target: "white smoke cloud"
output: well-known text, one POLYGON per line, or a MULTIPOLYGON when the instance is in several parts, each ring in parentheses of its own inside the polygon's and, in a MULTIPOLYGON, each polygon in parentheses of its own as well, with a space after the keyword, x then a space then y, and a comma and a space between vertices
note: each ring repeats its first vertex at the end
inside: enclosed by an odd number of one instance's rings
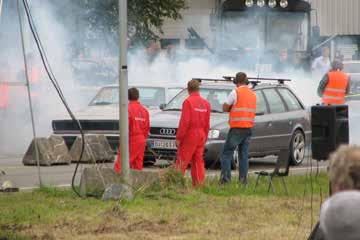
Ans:
MULTIPOLYGON (((48 60, 70 106, 74 109, 78 109, 84 106, 84 97, 77 94, 81 90, 75 86, 70 63, 68 59, 69 38, 66 30, 55 16, 51 5, 43 1, 32 1, 30 6, 37 30, 43 44, 48 60)), ((58 116, 63 116, 66 114, 64 106, 61 103, 54 88, 47 76, 43 66, 26 18, 23 11, 22 17, 24 32, 25 50, 28 62, 28 67, 36 66, 40 71, 40 79, 38 83, 31 83, 30 85, 36 133, 38 137, 46 137, 51 134, 51 120, 58 116), (34 61, 30 62, 28 57, 31 53, 34 57, 34 61)), ((5 111, 1 112, 0 154, 23 154, 33 138, 29 106, 29 103, 26 86, 11 86, 10 91, 9 108, 5 111), (21 125, 21 131, 16 131, 21 125)), ((4 49, 8 61, 6 65, 2 64, 0 68, 1 72, 6 72, 6 79, 3 74, 1 80, 26 84, 24 61, 22 52, 20 31, 16 1, 4 1, 4 6, 1 26, 2 32, 7 32, 7 35, 2 35, 1 40, 4 46, 12 46, 4 49)))
MULTIPOLYGON (((134 52, 129 53, 129 84, 157 84, 176 83, 185 87, 187 81, 194 77, 217 78, 227 75, 233 76, 240 71, 244 71, 244 66, 254 64, 257 62, 275 62, 273 56, 277 57, 278 53, 271 56, 261 53, 254 63, 253 59, 245 57, 232 56, 227 63, 220 61, 204 50, 194 54, 194 51, 178 47, 176 60, 169 59, 163 51, 151 64, 147 60, 145 49, 138 49, 134 52)), ((78 85, 72 72, 69 46, 76 37, 72 36, 67 25, 55 16, 55 12, 51 5, 39 0, 34 2, 31 9, 43 44, 54 73, 58 80, 70 105, 74 111, 84 106, 96 92, 97 87, 91 87, 84 91, 84 86, 78 85)), ((65 114, 65 111, 44 71, 41 81, 41 101, 35 107, 36 128, 40 136, 48 136, 51 132, 51 120, 65 114)), ((14 133, 11 127, 4 127, 9 130, 1 134, 0 138, 5 145, 0 149, 0 153, 6 149, 13 152, 23 153, 32 138, 28 105, 25 98, 24 101, 17 101, 16 110, 7 115, 7 123, 17 122, 17 126, 24 126, 24 131, 14 133), (17 148, 8 148, 16 144, 17 148), (24 109, 19 112, 19 108, 24 109)), ((248 76, 273 77, 289 78, 293 80, 289 85, 308 107, 320 102, 316 92, 317 87, 320 80, 306 72, 295 70, 291 66, 286 70, 287 74, 260 73, 254 68, 247 72, 248 76)), ((22 60, 18 51, 11 54, 14 59, 12 68, 14 73, 21 72, 22 60)), ((33 39, 26 48, 36 52, 33 39)), ((232 39, 243 39, 243 35, 233 32, 232 39)), ((118 59, 113 59, 111 67, 117 71, 118 59)), ((10 40, 20 44, 19 35, 10 40)), ((282 32, 283 39, 289 39, 286 32, 282 32)), ((225 45, 233 46, 231 41, 222 43, 225 45)), ((36 55, 37 61, 40 65, 40 57, 36 55)), ((32 39, 27 29, 27 38, 32 39)), ((19 26, 5 26, 9 28, 15 28, 19 26)), ((255 29, 250 25, 246 29, 255 29)), ((202 20, 209 16, 201 16, 202 20)), ((202 29, 195 29, 202 33, 202 29)), ((92 46, 93 51, 97 46, 92 46)), ((17 18, 16 14, 11 18, 17 18)), ((74 20, 74 16, 68 17, 74 20)), ((103 44, 99 48, 104 48, 103 44)), ((105 59, 97 58, 101 61, 105 59)))

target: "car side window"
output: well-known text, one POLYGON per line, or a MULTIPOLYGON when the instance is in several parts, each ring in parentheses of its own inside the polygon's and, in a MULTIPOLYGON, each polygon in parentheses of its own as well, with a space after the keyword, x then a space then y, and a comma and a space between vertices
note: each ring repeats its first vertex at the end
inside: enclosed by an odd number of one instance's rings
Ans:
POLYGON ((285 105, 284 104, 280 96, 276 91, 275 89, 264 89, 263 91, 268 102, 270 110, 270 113, 282 113, 286 111, 285 105))
POLYGON ((302 110, 302 107, 298 100, 294 95, 294 94, 289 91, 288 89, 284 88, 279 88, 278 90, 284 99, 290 111, 302 110))
POLYGON ((263 95, 261 91, 260 90, 255 92, 256 93, 257 103, 256 113, 265 113, 263 114, 267 113, 267 108, 265 100, 263 95))

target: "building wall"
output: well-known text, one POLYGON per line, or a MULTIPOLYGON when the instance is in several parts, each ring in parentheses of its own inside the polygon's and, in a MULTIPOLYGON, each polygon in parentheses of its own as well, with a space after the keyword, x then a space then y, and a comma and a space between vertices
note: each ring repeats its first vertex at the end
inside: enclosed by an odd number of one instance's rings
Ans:
POLYGON ((212 37, 210 26, 210 15, 215 6, 215 2, 218 0, 185 0, 188 8, 182 12, 183 19, 177 21, 171 20, 166 21, 163 27, 164 34, 161 38, 175 38, 181 39, 181 45, 184 45, 184 39, 188 38, 188 33, 187 28, 192 27, 197 31, 202 38, 204 38, 207 43, 211 45, 212 37))
MULTIPOLYGON (((320 27, 320 35, 324 37, 335 35, 341 35, 335 39, 336 49, 340 49, 347 58, 353 55, 360 59, 360 38, 360 0, 310 0, 312 7, 316 11, 312 11, 312 24, 314 25, 318 24, 320 27)), ((186 0, 188 8, 182 12, 183 18, 182 20, 176 21, 170 20, 166 21, 163 27, 164 33, 160 38, 171 38, 180 39, 180 45, 185 46, 185 41, 188 37, 187 27, 193 27, 205 41, 209 46, 213 45, 213 37, 210 25, 210 15, 220 0, 186 0)))
MULTIPOLYGON (((360 0, 310 0, 313 9, 317 9, 312 14, 312 18, 314 25, 316 22, 316 11, 317 15, 318 24, 321 29, 320 35, 324 36, 331 36, 335 34, 344 35, 360 35, 360 0)), ((193 26, 205 37, 209 37, 210 33, 209 20, 210 19, 209 15, 214 8, 218 0, 186 0, 188 8, 187 10, 183 11, 183 20, 175 21, 170 20, 165 22, 165 24, 163 28, 165 33, 164 35, 179 38, 183 38, 187 37, 186 27, 193 26)))
POLYGON ((344 60, 354 60, 360 58, 360 12, 360 0, 312 0, 311 2, 314 9, 312 17, 314 26, 316 23, 320 26, 320 36, 327 37, 337 35, 337 37, 332 41, 330 45, 333 57, 337 53, 342 56, 344 60))
MULTIPOLYGON (((320 27, 320 32, 321 36, 344 35, 360 35, 360 0, 311 0, 312 8, 317 10, 317 14, 318 24, 320 27)), ((313 21, 315 24, 315 12, 313 12, 313 21)))

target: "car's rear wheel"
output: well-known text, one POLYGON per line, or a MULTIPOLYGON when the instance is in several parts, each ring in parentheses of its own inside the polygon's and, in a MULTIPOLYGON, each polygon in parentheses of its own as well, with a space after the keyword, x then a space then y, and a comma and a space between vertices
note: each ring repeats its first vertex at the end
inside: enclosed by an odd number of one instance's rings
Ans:
POLYGON ((296 130, 293 135, 291 140, 290 147, 290 163, 293 165, 300 165, 303 161, 305 157, 305 137, 302 131, 300 130, 296 130))

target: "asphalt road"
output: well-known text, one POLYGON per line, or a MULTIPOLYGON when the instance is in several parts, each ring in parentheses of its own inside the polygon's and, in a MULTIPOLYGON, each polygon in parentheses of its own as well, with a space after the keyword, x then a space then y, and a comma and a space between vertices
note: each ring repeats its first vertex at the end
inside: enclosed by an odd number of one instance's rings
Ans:
MULTIPOLYGON (((24 166, 21 161, 23 156, 19 155, 9 155, 11 156, 0 155, 0 170, 4 171, 6 175, 0 175, 0 183, 6 180, 10 180, 15 186, 24 190, 29 189, 39 186, 38 170, 36 166, 24 166)), ((47 167, 41 167, 40 170, 42 183, 46 185, 57 186, 70 186, 75 167, 75 163, 70 165, 63 165, 47 167)), ((290 174, 303 174, 308 173, 312 170, 315 173, 318 164, 321 171, 325 171, 327 166, 327 162, 318 162, 307 158, 300 166, 292 167, 290 169, 290 174)), ((256 159, 251 159, 250 164, 249 173, 260 170, 273 170, 276 157, 266 157, 268 158, 256 159)), ((79 173, 76 179, 76 183, 79 183, 81 172, 86 167, 91 167, 94 165, 86 164, 81 164, 79 168, 79 173)), ((207 170, 207 176, 218 176, 220 172, 219 170, 207 170)), ((151 167, 153 168, 146 168, 145 171, 158 171, 158 168, 151 167)), ((112 163, 108 163, 103 167, 112 167, 112 163)), ((238 172, 234 171, 234 175, 238 172)))

